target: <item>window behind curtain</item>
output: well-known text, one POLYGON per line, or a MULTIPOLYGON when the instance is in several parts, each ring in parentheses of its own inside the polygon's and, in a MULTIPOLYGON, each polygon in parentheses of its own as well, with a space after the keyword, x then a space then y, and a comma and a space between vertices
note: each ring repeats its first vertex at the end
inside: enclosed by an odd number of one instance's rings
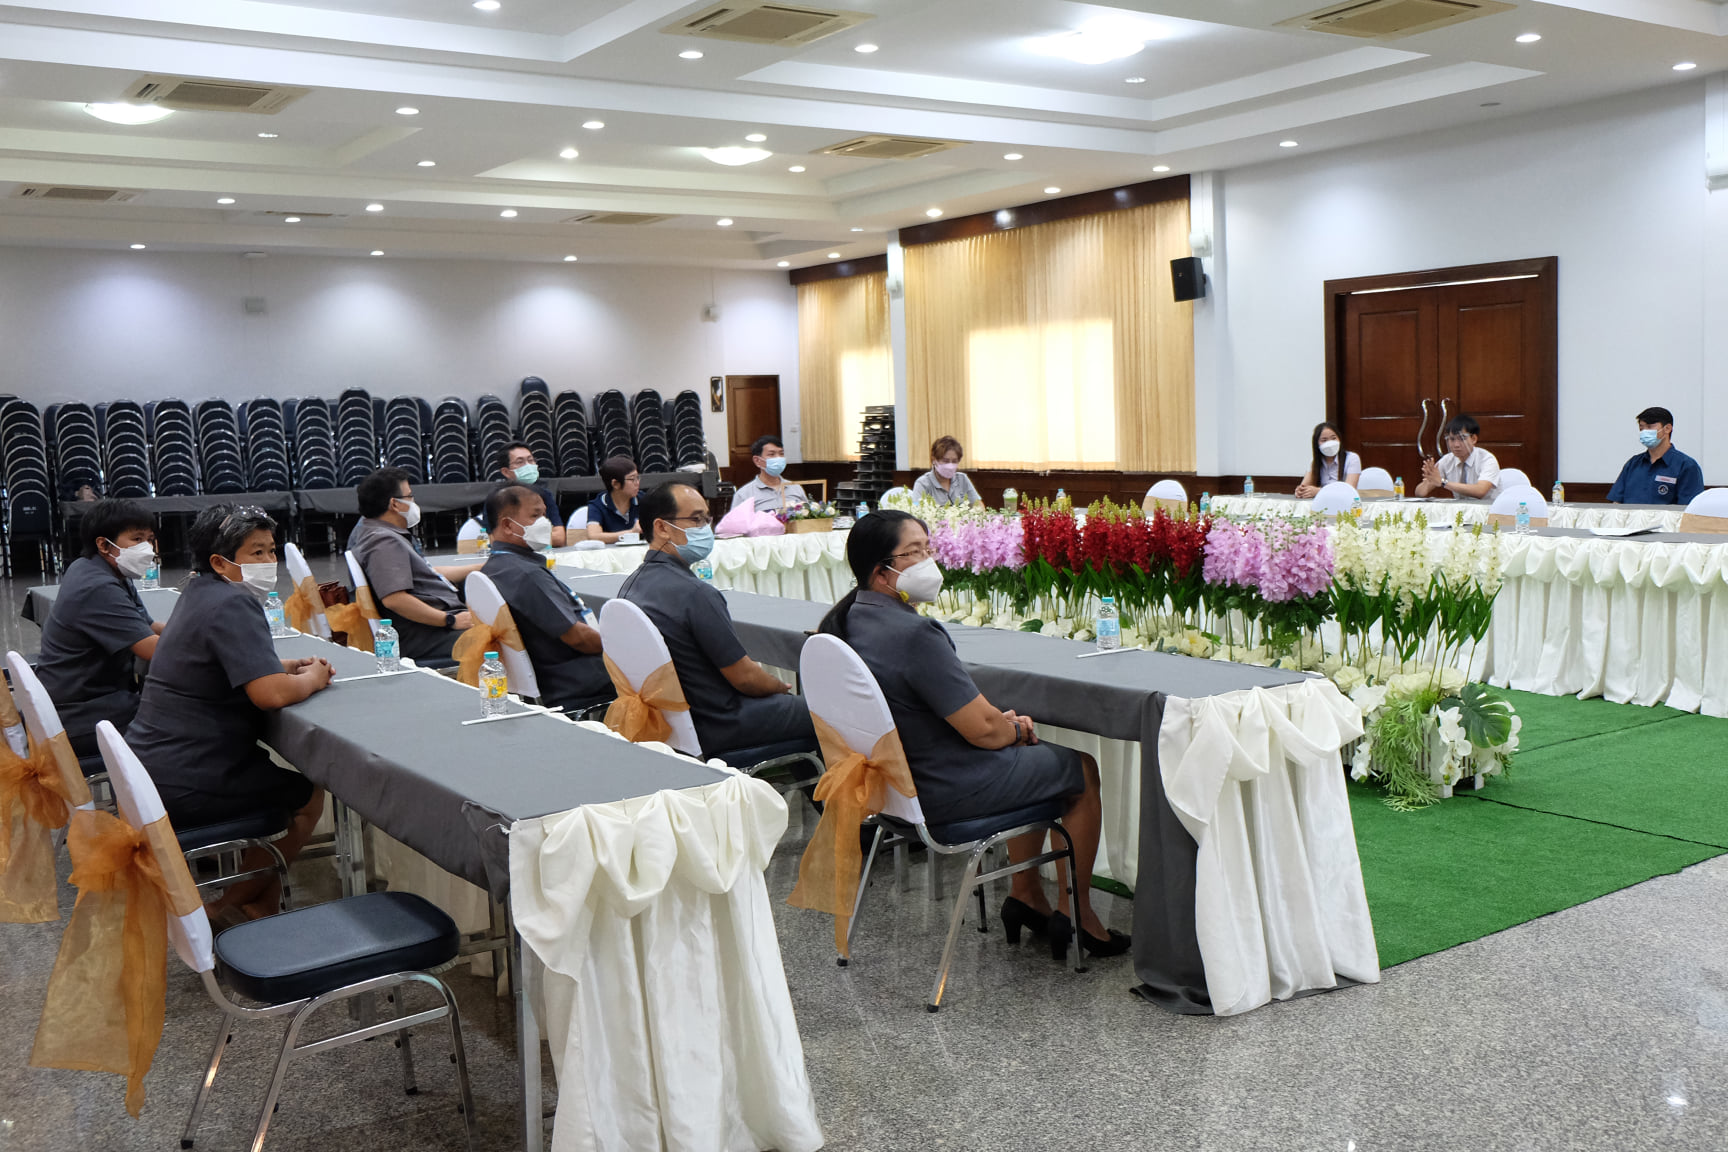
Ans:
POLYGON ((864 407, 895 402, 885 271, 872 274, 798 285, 800 399, 802 456, 809 460, 857 460, 864 407))

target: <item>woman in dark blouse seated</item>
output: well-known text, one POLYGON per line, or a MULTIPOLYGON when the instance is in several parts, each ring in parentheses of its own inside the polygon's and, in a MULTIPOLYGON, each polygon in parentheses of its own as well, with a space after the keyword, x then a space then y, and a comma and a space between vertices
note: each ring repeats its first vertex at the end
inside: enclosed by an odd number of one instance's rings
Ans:
MULTIPOLYGON (((1067 806, 1061 821, 1071 836, 1080 875, 1078 920, 1083 948, 1094 956, 1119 955, 1130 947, 1130 937, 1108 930, 1090 906, 1088 883, 1099 842, 1101 819, 1100 786, 1096 764, 1090 757, 1063 746, 1039 742, 1030 718, 996 708, 981 694, 957 656, 953 643, 940 622, 919 615, 911 605, 934 600, 941 588, 941 572, 931 555, 925 523, 908 513, 886 509, 861 519, 848 538, 847 558, 858 585, 825 618, 820 629, 847 642, 870 668, 886 699, 902 741, 925 817, 932 825, 977 818, 1059 799, 1067 806)), ((1015 937, 1021 925, 1048 936, 1053 955, 1062 960, 1074 927, 1064 875, 1054 913, 1035 869, 1012 875, 1011 894, 1002 907, 1002 922, 1015 937)), ((1041 852, 1048 833, 1036 831, 1008 842, 1011 860, 1022 861, 1041 852)))
POLYGON ((600 478, 607 486, 607 491, 596 495, 588 506, 587 538, 610 544, 616 542, 621 533, 640 533, 638 512, 640 480, 637 464, 627 456, 615 456, 606 460, 599 469, 600 478))
MULTIPOLYGON (((201 512, 188 533, 195 566, 155 650, 136 716, 126 740, 153 778, 174 827, 181 831, 272 812, 287 817, 287 832, 275 845, 292 862, 310 835, 322 811, 322 794, 305 777, 276 765, 258 742, 263 736, 268 712, 298 703, 328 685, 332 667, 322 659, 281 660, 275 651, 260 601, 274 588, 277 566, 274 522, 259 509, 220 504, 201 512)), ((279 901, 279 880, 267 876, 231 886, 206 909, 214 919, 236 910, 250 918, 271 914, 279 901)), ((247 868, 267 866, 267 854, 254 848, 243 861, 247 868)))

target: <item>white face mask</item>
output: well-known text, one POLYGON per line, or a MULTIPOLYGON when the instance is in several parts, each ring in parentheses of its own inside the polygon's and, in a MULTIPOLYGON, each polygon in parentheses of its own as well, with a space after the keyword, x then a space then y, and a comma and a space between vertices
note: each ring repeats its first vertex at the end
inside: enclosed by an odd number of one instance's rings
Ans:
POLYGON ((543 516, 522 528, 525 546, 536 549, 545 549, 551 546, 553 528, 548 517, 543 516))
POLYGON ((238 565, 241 570, 242 578, 240 582, 262 601, 275 589, 277 582, 278 566, 274 563, 243 563, 238 565))
POLYGON ((898 573, 897 589, 912 603, 924 603, 933 602, 941 592, 943 584, 943 573, 933 558, 927 558, 902 571, 889 569, 898 573))
POLYGON ((118 549, 114 559, 119 570, 128 577, 141 578, 157 564, 155 546, 148 542, 142 542, 123 549, 118 549))
POLYGON ((1335 440, 1323 441, 1319 443, 1319 450, 1322 455, 1329 458, 1336 457, 1339 453, 1341 449, 1341 441, 1335 440))
POLYGON ((406 527, 411 530, 417 526, 421 518, 421 513, 417 504, 411 500, 404 500, 398 497, 396 502, 407 504, 402 513, 406 522, 406 527))

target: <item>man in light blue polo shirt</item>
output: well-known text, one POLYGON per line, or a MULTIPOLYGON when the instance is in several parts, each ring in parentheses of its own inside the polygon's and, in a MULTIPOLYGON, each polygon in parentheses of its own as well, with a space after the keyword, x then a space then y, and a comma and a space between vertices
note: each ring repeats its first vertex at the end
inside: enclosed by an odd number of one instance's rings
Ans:
POLYGON ((1645 450, 1627 461, 1607 496, 1608 502, 1633 504, 1687 504, 1705 488, 1701 468, 1695 460, 1672 446, 1673 416, 1667 408, 1652 406, 1637 415, 1640 442, 1645 450))

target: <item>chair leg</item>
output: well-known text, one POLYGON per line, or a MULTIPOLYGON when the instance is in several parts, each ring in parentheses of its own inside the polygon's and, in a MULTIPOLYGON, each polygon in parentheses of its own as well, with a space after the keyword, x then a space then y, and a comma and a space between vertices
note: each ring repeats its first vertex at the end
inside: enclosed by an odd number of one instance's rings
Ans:
POLYGON ((460 1107, 464 1120, 468 1152, 476 1152, 476 1119, 461 1030, 459 1012, 455 997, 443 980, 434 978, 434 982, 443 997, 448 1010, 448 1024, 452 1047, 452 1059, 456 1066, 459 1085, 460 1107))
POLYGON ((988 933, 985 884, 980 882, 973 888, 977 901, 979 916, 978 932, 984 934, 988 933))
POLYGON ((1081 931, 1078 904, 1079 881, 1076 860, 1072 839, 1067 830, 1060 825, 1054 826, 1060 828, 1066 845, 1067 871, 1069 879, 1070 908, 1074 917, 1074 928, 1072 940, 1074 971, 1083 972, 1087 970, 1081 942, 1081 931))
MULTIPOLYGON (((404 1093, 411 1096, 418 1094, 411 1045, 411 1031, 405 1028, 398 1033, 396 1041, 402 1067, 404 1093)), ((406 987, 400 987, 390 996, 396 1005, 397 1010, 396 1015, 400 1018, 409 1014, 403 995, 406 987)))
MULTIPOLYGON (((886 830, 881 824, 877 824, 869 852, 862 867, 851 916, 848 923, 846 942, 848 954, 850 953, 865 895, 875 859, 886 830)), ((837 957, 837 966, 846 967, 848 963, 848 957, 837 957)))
POLYGON ((944 886, 940 871, 940 856, 933 852, 927 852, 927 861, 926 884, 927 897, 932 901, 941 901, 944 896, 944 886))
POLYGON ((181 1139, 181 1149, 189 1149, 193 1147, 197 1125, 211 1093, 216 1074, 227 1044, 231 1041, 233 1021, 224 1013, 218 1020, 218 1029, 207 1070, 196 1094, 191 1113, 181 1139))
POLYGON ((897 890, 901 892, 909 891, 910 881, 908 864, 909 846, 903 837, 893 846, 895 878, 897 890))
MULTIPOLYGON (((976 881, 981 853, 975 850, 968 858, 957 895, 940 967, 935 980, 927 1010, 933 1012, 938 1011, 945 987, 946 979, 965 912, 967 900, 976 881)), ((935 863, 934 854, 931 863, 935 863)))
POLYGON ((310 1002, 293 1016, 286 1031, 277 1063, 260 1111, 259 1119, 249 1152, 261 1152, 272 1117, 279 1098, 286 1071, 296 1048, 296 1043, 300 1030, 308 1016, 313 1002, 310 1002))

